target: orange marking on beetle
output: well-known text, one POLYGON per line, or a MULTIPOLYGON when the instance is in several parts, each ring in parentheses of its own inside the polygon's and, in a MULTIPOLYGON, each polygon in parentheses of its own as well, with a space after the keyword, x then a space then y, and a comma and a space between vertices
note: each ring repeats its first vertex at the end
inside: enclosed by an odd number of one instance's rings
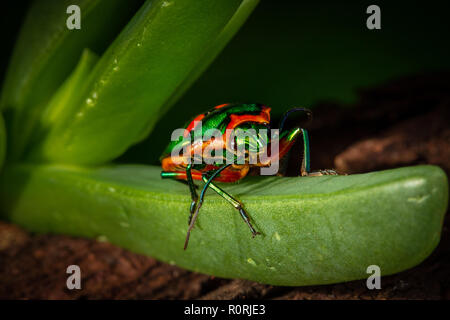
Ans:
POLYGON ((229 103, 225 103, 225 104, 218 105, 215 107, 213 108, 218 109, 219 109, 229 105, 229 103))
POLYGON ((201 121, 205 116, 204 114, 200 114, 190 123, 186 129, 188 131, 185 131, 184 136, 184 138, 186 138, 194 128, 195 124, 196 124, 195 122, 201 121))

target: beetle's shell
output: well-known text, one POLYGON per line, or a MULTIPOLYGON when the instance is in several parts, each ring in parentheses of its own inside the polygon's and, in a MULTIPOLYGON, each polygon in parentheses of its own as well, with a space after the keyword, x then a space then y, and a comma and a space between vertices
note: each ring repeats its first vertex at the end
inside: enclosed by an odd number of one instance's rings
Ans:
MULTIPOLYGON (((206 131, 210 129, 218 129, 222 134, 222 149, 225 150, 227 143, 226 129, 234 129, 245 123, 254 123, 269 126, 270 122, 270 108, 261 104, 225 104, 219 105, 207 112, 197 116, 186 126, 185 137, 189 134, 193 136, 193 131, 198 128, 198 121, 201 121, 202 131, 202 137, 206 131)), ((180 156, 174 161, 171 157, 171 153, 174 148, 182 149, 180 145, 187 142, 181 138, 177 141, 173 141, 169 144, 161 157, 162 169, 169 172, 180 172, 180 179, 186 179, 183 173, 189 162, 189 158, 180 156)), ((244 177, 247 173, 250 167, 247 164, 239 165, 233 165, 221 172, 220 176, 215 179, 218 181, 224 181, 229 182, 238 180, 244 177)), ((192 144, 188 142, 187 150, 192 160, 196 149, 201 155, 206 147, 218 142, 213 139, 207 141, 203 141, 199 144, 192 144)), ((196 165, 191 172, 194 179, 202 179, 201 174, 208 171, 218 169, 219 166, 213 165, 196 165)))

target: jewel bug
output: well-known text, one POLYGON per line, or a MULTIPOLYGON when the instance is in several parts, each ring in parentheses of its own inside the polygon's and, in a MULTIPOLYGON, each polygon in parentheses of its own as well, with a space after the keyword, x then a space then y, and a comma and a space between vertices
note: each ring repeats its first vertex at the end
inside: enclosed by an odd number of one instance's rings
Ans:
MULTIPOLYGON (((270 154, 267 161, 263 162, 257 158, 256 162, 250 163, 248 151, 244 153, 244 163, 225 163, 226 151, 232 154, 234 161, 237 157, 237 148, 230 148, 230 144, 239 147, 242 143, 247 148, 257 149, 261 136, 251 137, 244 140, 237 140, 229 135, 230 130, 271 130, 270 115, 270 108, 262 104, 228 103, 219 105, 208 111, 195 117, 185 128, 183 138, 170 142, 160 158, 162 166, 161 178, 166 179, 174 179, 186 182, 189 188, 192 200, 188 222, 188 228, 184 248, 186 250, 189 240, 190 234, 204 200, 206 190, 210 188, 226 200, 238 211, 254 237, 259 234, 251 224, 249 216, 239 201, 221 188, 214 182, 235 182, 245 177, 252 167, 265 167, 270 165, 271 160, 275 158, 275 154, 270 154), (191 140, 191 137, 184 139, 200 126, 202 132, 212 129, 217 129, 222 136, 221 144, 215 146, 224 151, 219 154, 220 161, 207 162, 203 161, 198 162, 194 161, 195 155, 198 150, 201 154, 207 147, 219 143, 214 139, 191 140), (172 152, 175 148, 179 148, 184 144, 187 152, 181 156, 173 157, 172 152), (193 180, 202 180, 204 184, 199 197, 193 180)), ((323 170, 315 172, 310 172, 310 161, 309 138, 306 130, 297 126, 293 128, 285 128, 285 123, 289 115, 295 112, 304 112, 310 119, 312 115, 311 111, 305 108, 294 108, 287 111, 283 116, 279 125, 277 159, 282 159, 289 151, 299 136, 303 137, 303 154, 300 171, 300 176, 315 175, 331 175, 338 174, 333 170, 323 170)), ((275 136, 268 136, 263 137, 266 146, 272 144, 275 136)))

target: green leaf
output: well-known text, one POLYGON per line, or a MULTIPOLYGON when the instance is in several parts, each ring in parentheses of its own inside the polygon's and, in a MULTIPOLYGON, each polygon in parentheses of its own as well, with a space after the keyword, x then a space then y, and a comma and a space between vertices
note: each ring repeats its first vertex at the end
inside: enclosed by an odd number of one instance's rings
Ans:
POLYGON ((74 108, 70 106, 70 112, 63 112, 45 138, 34 149, 30 158, 39 161, 79 164, 98 164, 111 160, 121 154, 131 145, 143 138, 153 127, 159 118, 212 60, 236 31, 250 13, 258 0, 198 0, 194 1, 172 0, 147 1, 99 61, 92 72, 83 90, 73 102, 74 108))
POLYGON ((331 283, 366 278, 368 265, 379 265, 384 276, 410 268, 424 260, 438 244, 448 200, 448 184, 446 175, 440 168, 433 166, 417 166, 364 174, 344 176, 302 177, 287 178, 277 177, 250 177, 237 184, 223 184, 224 188, 243 202, 261 236, 252 239, 250 232, 236 210, 216 194, 208 192, 187 250, 183 251, 190 200, 187 187, 175 181, 159 179, 160 168, 141 166, 120 166, 89 169, 70 166, 48 166, 17 165, 6 171, 2 179, 0 189, 0 201, 3 205, 4 217, 33 231, 61 233, 89 237, 100 237, 120 246, 193 270, 226 278, 243 278, 276 285, 307 285, 331 283))
POLYGON ((10 139, 14 141, 11 145, 12 158, 19 158, 27 144, 39 119, 40 114, 52 95, 74 68, 84 48, 89 48, 98 53, 103 52, 141 4, 144 0, 133 0, 129 1, 117 0, 40 0, 34 2, 31 6, 19 35, 7 73, 0 101, 0 108, 6 111, 9 119, 8 124, 12 126, 10 139), (66 12, 68 6, 74 4, 79 5, 81 13, 81 30, 69 30, 66 25, 66 21, 69 16, 66 12))
POLYGON ((42 139, 52 127, 57 124, 59 120, 65 113, 70 112, 70 107, 73 107, 72 101, 76 99, 77 95, 84 85, 86 80, 94 67, 98 60, 98 56, 89 50, 85 49, 78 64, 73 72, 66 80, 56 92, 41 115, 41 119, 35 134, 31 141, 32 144, 40 139, 42 139))

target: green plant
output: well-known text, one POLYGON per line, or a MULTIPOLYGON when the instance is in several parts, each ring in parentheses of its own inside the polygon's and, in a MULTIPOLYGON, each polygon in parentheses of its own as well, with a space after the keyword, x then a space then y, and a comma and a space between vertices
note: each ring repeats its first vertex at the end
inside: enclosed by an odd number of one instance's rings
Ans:
POLYGON ((257 4, 257 0, 219 0, 215 1, 147 0, 133 16, 133 9, 140 5, 139 0, 124 9, 122 1, 99 0, 79 2, 84 19, 81 32, 65 29, 65 9, 70 1, 37 1, 31 9, 20 35, 2 92, 1 107, 7 120, 8 142, 7 164, 1 176, 0 197, 3 217, 36 232, 51 232, 98 238, 194 270, 225 277, 246 278, 271 284, 298 285, 330 283, 365 277, 367 265, 378 264, 383 274, 390 274, 413 266, 427 257, 438 243, 448 199, 447 178, 441 169, 433 166, 420 166, 352 176, 288 178, 274 177, 254 177, 226 188, 244 202, 262 236, 253 240, 233 208, 216 195, 210 194, 202 209, 189 250, 183 251, 189 200, 185 186, 159 179, 160 168, 151 166, 111 165, 107 164, 150 133, 158 120, 195 80, 225 45, 257 4), (43 7, 49 13, 40 19, 43 7), (87 26, 95 24, 95 33, 87 26), (114 32, 123 29, 116 38, 114 32))

